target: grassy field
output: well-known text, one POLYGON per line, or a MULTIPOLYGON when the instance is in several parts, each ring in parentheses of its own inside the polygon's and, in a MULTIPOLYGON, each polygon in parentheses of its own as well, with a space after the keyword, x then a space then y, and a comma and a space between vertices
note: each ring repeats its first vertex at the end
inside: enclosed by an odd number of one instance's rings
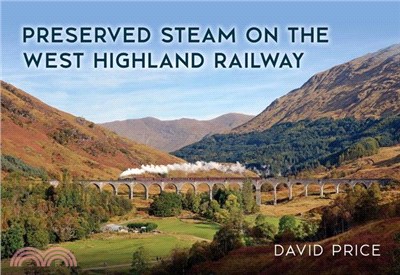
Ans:
MULTIPOLYGON (((88 268, 122 265, 117 270, 127 270, 132 260, 132 255, 135 250, 141 246, 145 247, 145 249, 149 256, 151 261, 155 261, 157 257, 167 257, 174 248, 184 248, 189 247, 197 240, 189 235, 180 235, 174 236, 162 234, 145 234, 123 233, 100 233, 94 235, 89 239, 63 243, 55 245, 63 247, 73 252, 78 262, 78 266, 84 270, 88 268)), ((9 260, 2 261, 2 274, 12 274, 12 272, 16 272, 16 268, 9 268, 9 260)))
POLYGON ((129 233, 125 234, 109 234, 101 233, 90 239, 64 243, 60 245, 72 251, 76 257, 79 265, 83 268, 100 266, 107 265, 129 264, 132 259, 132 255, 135 250, 141 246, 145 247, 146 250, 152 261, 157 257, 164 257, 168 255, 172 249, 182 247, 188 247, 195 241, 189 238, 159 234, 160 235, 146 234, 133 234, 129 233))
POLYGON ((158 226, 157 230, 167 234, 178 235, 188 235, 203 239, 212 240, 215 233, 219 228, 218 224, 210 222, 191 219, 180 219, 173 217, 168 218, 143 218, 133 219, 128 221, 121 224, 125 225, 130 222, 152 222, 157 224, 158 226))
MULTIPOLYGON (((132 222, 152 222, 158 225, 159 234, 148 233, 144 234, 130 233, 101 233, 93 235, 90 239, 62 243, 61 246, 70 250, 76 255, 79 265, 83 268, 104 266, 106 262, 106 266, 129 264, 133 253, 138 247, 143 246, 152 260, 154 260, 158 257, 164 257, 169 255, 170 251, 176 248, 182 248, 189 247, 197 241, 206 240, 211 241, 215 233, 220 228, 218 224, 190 219, 180 219, 173 217, 169 218, 137 218, 120 223, 125 224, 132 222)), ((275 217, 269 216, 270 222, 278 227, 279 217, 275 217)), ((254 222, 257 215, 245 216, 249 222, 254 222)))
MULTIPOLYGON (((206 240, 211 240, 219 227, 217 224, 213 223, 196 221, 191 219, 185 220, 181 220, 177 218, 149 218, 147 219, 136 219, 129 221, 152 222, 158 224, 157 230, 162 232, 158 234, 150 233, 141 234, 133 233, 100 233, 94 235, 89 239, 63 243, 59 245, 70 250, 76 255, 79 265, 83 268, 94 267, 107 265, 109 266, 113 265, 128 264, 131 262, 133 252, 139 247, 143 246, 152 260, 154 260, 158 257, 165 257, 175 248, 182 248, 189 247, 197 241, 206 240)), ((129 223, 127 221, 121 224, 129 223)))
POLYGON ((301 216, 305 213, 315 208, 329 205, 329 203, 333 201, 333 199, 337 195, 332 195, 329 197, 321 198, 317 196, 301 197, 294 197, 292 201, 279 203, 276 206, 272 205, 261 205, 260 212, 265 215, 273 217, 280 217, 284 215, 288 215, 301 216))

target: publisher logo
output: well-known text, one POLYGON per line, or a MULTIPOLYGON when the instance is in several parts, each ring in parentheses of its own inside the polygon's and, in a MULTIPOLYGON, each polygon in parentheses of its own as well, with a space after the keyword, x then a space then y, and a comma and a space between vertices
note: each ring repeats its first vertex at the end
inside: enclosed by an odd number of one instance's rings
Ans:
POLYGON ((63 262, 65 266, 72 267, 76 267, 77 263, 76 259, 72 252, 64 248, 58 247, 54 247, 47 250, 46 251, 42 251, 32 247, 26 247, 16 251, 16 252, 12 257, 10 263, 10 267, 20 267, 25 261, 29 261, 34 262, 37 267, 46 267, 51 266, 52 263, 57 260, 63 262))

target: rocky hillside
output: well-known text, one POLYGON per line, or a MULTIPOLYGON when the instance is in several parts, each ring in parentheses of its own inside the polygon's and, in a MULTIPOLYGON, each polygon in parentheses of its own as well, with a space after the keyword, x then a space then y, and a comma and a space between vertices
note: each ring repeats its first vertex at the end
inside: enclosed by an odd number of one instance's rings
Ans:
POLYGON ((199 120, 183 118, 181 119, 164 121, 151 117, 110 122, 101 125, 115 132, 120 135, 167 152, 171 152, 200 140, 205 136, 217 133, 224 133, 250 120, 252 116, 234 113, 229 113, 210 120, 199 120))
POLYGON ((74 116, 51 107, 21 90, 9 84, 1 81, 1 112, 2 154, 9 157, 13 162, 16 158, 33 167, 41 167, 53 177, 57 177, 65 167, 72 175, 79 178, 90 178, 115 179, 122 171, 129 167, 136 167, 142 164, 163 164, 181 162, 183 160, 149 147, 120 137, 110 131, 83 118, 74 116))
POLYGON ((277 123, 298 121, 304 119, 315 119, 326 117, 337 119, 347 117, 353 117, 357 119, 377 118, 396 114, 400 114, 400 43, 376 52, 366 55, 317 74, 310 78, 303 86, 272 102, 264 111, 248 122, 234 129, 234 133, 242 133, 254 131, 262 131, 277 123))

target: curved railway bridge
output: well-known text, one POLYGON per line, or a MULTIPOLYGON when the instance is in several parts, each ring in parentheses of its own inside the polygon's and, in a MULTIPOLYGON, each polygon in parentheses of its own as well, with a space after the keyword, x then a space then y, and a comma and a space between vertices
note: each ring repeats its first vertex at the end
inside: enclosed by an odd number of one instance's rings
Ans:
MULTIPOLYGON (((207 187, 210 198, 212 200, 213 192, 213 188, 230 188, 234 186, 241 188, 243 187, 244 178, 130 178, 132 179, 108 180, 82 180, 78 182, 83 185, 95 185, 101 192, 107 186, 111 186, 114 195, 118 195, 119 188, 123 186, 128 187, 130 200, 134 197, 134 192, 135 186, 139 185, 144 187, 145 192, 144 196, 146 200, 149 199, 149 188, 154 185, 159 187, 160 191, 164 191, 167 186, 171 186, 175 188, 175 193, 181 193, 182 189, 185 185, 190 185, 197 194, 200 185, 207 187)), ((293 199, 293 185, 303 185, 304 189, 304 197, 309 195, 308 189, 310 185, 315 185, 319 186, 319 193, 320 197, 324 197, 324 187, 328 184, 334 185, 336 194, 340 192, 340 188, 346 186, 353 188, 357 183, 368 189, 374 183, 381 185, 385 185, 390 181, 387 179, 308 179, 278 178, 266 178, 264 179, 255 177, 246 179, 251 180, 256 196, 256 201, 259 206, 261 203, 261 189, 264 184, 268 184, 272 186, 273 198, 273 203, 277 205, 277 190, 278 186, 283 185, 287 187, 289 200, 293 199)))

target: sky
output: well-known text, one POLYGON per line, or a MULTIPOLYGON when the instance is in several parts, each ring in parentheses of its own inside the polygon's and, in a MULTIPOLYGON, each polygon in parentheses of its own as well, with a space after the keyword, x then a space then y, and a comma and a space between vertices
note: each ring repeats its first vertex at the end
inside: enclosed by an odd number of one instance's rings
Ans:
POLYGON ((302 2, 298 1, 282 2, 238 2, 193 2, 171 1, 155 2, 119 2, 95 1, 85 2, 45 1, 1 1, 1 79, 18 87, 54 107, 98 123, 151 116, 164 120, 183 118, 209 119, 230 112, 236 112, 256 115, 266 108, 273 100, 299 87, 314 74, 363 55, 400 42, 400 2, 302 2), (177 70, 159 69, 127 69, 95 70, 89 66, 79 69, 47 69, 27 68, 23 58, 23 52, 56 51, 87 51, 152 52, 157 58, 163 54, 184 51, 198 51, 207 55, 219 50, 227 54, 250 52, 305 52, 300 69, 279 69, 275 68, 214 70, 209 65, 199 69, 181 69, 177 70), (327 26, 329 30, 329 43, 318 44, 304 43, 289 44, 287 39, 280 39, 278 43, 268 43, 248 44, 240 37, 237 43, 205 44, 160 44, 157 34, 161 28, 166 26, 198 26, 203 30, 208 27, 214 30, 220 27, 224 29, 236 28, 239 33, 252 26, 271 28, 277 26, 282 32, 289 26, 327 26), (152 40, 145 44, 133 44, 109 43, 105 45, 61 44, 55 45, 22 42, 22 27, 46 26, 76 27, 87 26, 115 27, 120 26, 144 26, 152 30, 152 40))

